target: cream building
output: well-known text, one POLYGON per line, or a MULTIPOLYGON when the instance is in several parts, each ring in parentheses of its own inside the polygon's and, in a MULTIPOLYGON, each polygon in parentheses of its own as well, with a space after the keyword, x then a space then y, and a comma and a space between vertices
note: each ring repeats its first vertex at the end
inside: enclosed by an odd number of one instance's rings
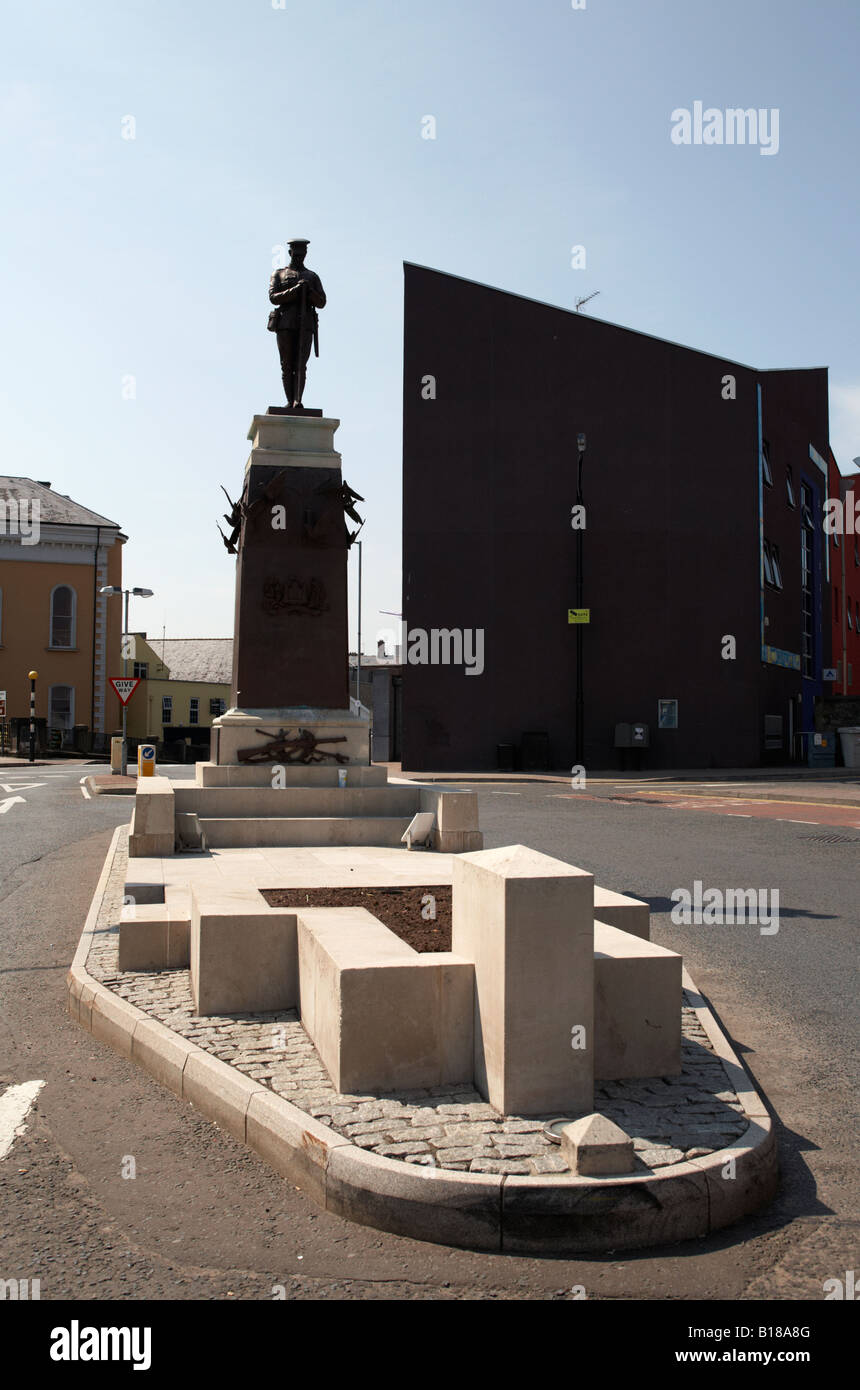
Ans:
POLYGON ((146 633, 132 633, 130 637, 131 658, 127 672, 142 679, 128 704, 128 734, 131 739, 163 742, 207 743, 212 721, 229 706, 232 666, 233 639, 147 639, 146 633))
POLYGON ((36 716, 46 722, 49 744, 102 751, 116 722, 116 704, 107 679, 121 672, 122 603, 98 593, 103 585, 122 585, 122 548, 127 538, 116 523, 52 489, 50 483, 17 476, 0 476, 0 692, 6 692, 6 734, 16 719, 29 719, 29 670, 36 669, 36 716))

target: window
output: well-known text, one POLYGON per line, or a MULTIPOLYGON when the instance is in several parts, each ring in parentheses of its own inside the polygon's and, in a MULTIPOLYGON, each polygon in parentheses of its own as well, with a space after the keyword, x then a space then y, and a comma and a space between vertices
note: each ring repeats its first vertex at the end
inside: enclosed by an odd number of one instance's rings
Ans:
POLYGON ((74 710, 74 688, 66 685, 55 685, 50 687, 49 694, 49 716, 48 720, 49 728, 63 730, 71 730, 73 726, 74 710))
POLYGON ((770 552, 770 547, 768 542, 764 540, 763 547, 763 557, 764 575, 766 583, 773 585, 774 581, 773 571, 771 563, 770 552))
POLYGON ((162 696, 162 724, 172 724, 172 696, 162 696))
POLYGON ((762 439, 762 471, 764 480, 767 485, 773 486, 773 480, 770 462, 770 448, 769 443, 766 439, 762 439))
POLYGON ((850 602, 846 606, 847 623, 849 630, 853 631, 853 627, 852 610, 850 602))
POLYGON ((838 587, 834 586, 833 592, 834 596, 834 618, 838 620, 840 615, 839 602, 839 594, 840 592, 838 587))
POLYGON ((199 699, 196 697, 191 697, 189 704, 189 722, 192 726, 198 724, 199 720, 199 699))
POLYGON ((788 465, 786 473, 786 486, 788 501, 791 508, 796 506, 793 477, 793 469, 788 465))
POLYGON ((226 703, 223 699, 215 698, 210 698, 209 705, 209 710, 210 716, 217 717, 224 713, 226 709, 226 703))
POLYGON ((855 567, 860 567, 860 545, 855 539, 854 548, 854 563, 855 567))
POLYGON ((771 561, 773 573, 773 583, 778 589, 782 589, 783 585, 780 562, 779 549, 776 545, 771 545, 771 561))
POLYGON ((133 676, 145 680, 148 676, 148 663, 135 661, 133 665, 133 676))
POLYGON ((814 522, 812 513, 813 499, 811 488, 805 483, 801 483, 801 580, 802 602, 802 676, 809 678, 813 676, 815 651, 814 632, 814 602, 815 592, 813 559, 814 555, 814 522))
POLYGON ((50 647, 70 649, 74 647, 75 637, 75 591, 67 585, 58 585, 51 592, 50 647))

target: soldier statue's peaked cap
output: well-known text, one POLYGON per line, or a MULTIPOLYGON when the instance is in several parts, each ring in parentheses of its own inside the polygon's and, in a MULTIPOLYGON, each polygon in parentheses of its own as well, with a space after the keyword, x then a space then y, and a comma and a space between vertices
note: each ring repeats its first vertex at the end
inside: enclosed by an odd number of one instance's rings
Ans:
POLYGON ((305 246, 309 245, 309 239, 305 238, 293 238, 288 241, 288 246, 301 245, 305 246))

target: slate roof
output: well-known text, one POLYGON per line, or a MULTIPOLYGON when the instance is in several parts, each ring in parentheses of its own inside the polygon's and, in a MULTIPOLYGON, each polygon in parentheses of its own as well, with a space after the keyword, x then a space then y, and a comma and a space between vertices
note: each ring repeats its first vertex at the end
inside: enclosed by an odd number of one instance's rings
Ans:
POLYGON ((170 680, 225 684, 231 684, 232 674, 233 638, 185 639, 163 639, 154 637, 149 642, 150 647, 161 657, 170 674, 170 680))
POLYGON ((40 524, 87 525, 101 525, 119 528, 117 523, 77 503, 69 497, 53 491, 48 483, 33 480, 25 477, 7 476, 0 475, 0 497, 2 501, 38 500, 40 504, 40 524))

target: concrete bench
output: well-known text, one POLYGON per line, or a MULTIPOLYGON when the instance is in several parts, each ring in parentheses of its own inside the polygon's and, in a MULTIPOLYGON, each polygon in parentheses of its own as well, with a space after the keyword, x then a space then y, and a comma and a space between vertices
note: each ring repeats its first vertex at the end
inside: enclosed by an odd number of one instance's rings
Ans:
POLYGON ((420 1088, 459 1082, 469 1085, 472 1073, 472 1005, 474 970, 472 964, 450 953, 417 953, 363 908, 317 908, 298 911, 298 941, 301 1020, 339 1092, 420 1088))
POLYGON ((603 922, 594 921, 595 1078, 605 1080, 671 1075, 680 1073, 682 978, 682 956, 603 922))

